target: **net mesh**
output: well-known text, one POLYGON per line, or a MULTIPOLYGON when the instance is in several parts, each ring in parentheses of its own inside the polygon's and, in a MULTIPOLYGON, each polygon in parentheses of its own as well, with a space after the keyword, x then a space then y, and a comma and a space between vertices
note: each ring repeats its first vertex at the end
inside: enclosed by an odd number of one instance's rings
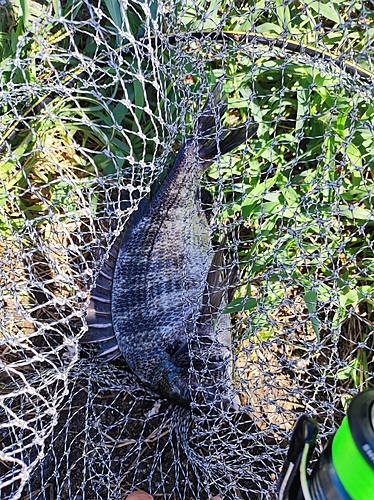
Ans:
POLYGON ((5 499, 121 499, 138 487, 159 498, 204 499, 218 493, 223 498, 275 499, 276 481, 287 450, 292 428, 300 413, 307 412, 319 421, 321 446, 340 423, 353 394, 373 385, 373 255, 374 119, 372 84, 374 7, 372 1, 252 2, 118 0, 0 1, 1 110, 0 209, 0 442, 1 497, 5 499), (107 254, 142 198, 154 195, 216 81, 221 81, 230 102, 225 126, 254 121, 260 125, 255 136, 211 166, 198 183, 212 195, 211 239, 218 242, 227 235, 226 267, 240 266, 234 299, 221 314, 230 314, 233 336, 232 344, 234 396, 240 403, 237 411, 223 410, 209 414, 196 403, 188 410, 173 405, 142 385, 121 359, 103 364, 94 355, 94 350, 78 343, 87 328, 85 314, 90 294, 107 254), (121 201, 125 192, 130 201, 124 210, 121 201))

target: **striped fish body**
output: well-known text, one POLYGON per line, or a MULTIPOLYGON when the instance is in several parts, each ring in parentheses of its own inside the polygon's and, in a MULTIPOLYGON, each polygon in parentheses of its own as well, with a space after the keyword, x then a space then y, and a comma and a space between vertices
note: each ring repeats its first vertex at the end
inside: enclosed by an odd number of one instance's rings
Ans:
POLYGON ((196 187, 201 167, 197 160, 198 156, 197 145, 189 139, 181 150, 172 171, 127 240, 120 249, 114 275, 112 298, 112 314, 114 329, 119 347, 131 370, 155 390, 180 403, 190 398, 187 394, 180 400, 180 395, 188 391, 188 366, 178 368, 173 360, 173 355, 186 344, 189 330, 202 302, 206 276, 210 267, 212 253, 208 225, 196 202, 196 187))
POLYGON ((205 392, 215 394, 217 390, 217 380, 223 380, 222 371, 227 372, 227 360, 230 356, 230 328, 228 315, 217 320, 217 312, 223 299, 222 287, 221 250, 213 256, 209 226, 197 194, 200 177, 217 156, 231 150, 256 131, 257 126, 237 128, 226 134, 219 143, 208 137, 227 108, 227 103, 221 99, 223 90, 217 85, 197 120, 196 131, 183 145, 170 172, 155 197, 149 202, 143 201, 141 210, 112 251, 93 291, 87 317, 89 329, 83 341, 102 343, 101 354, 109 359, 121 353, 131 370, 150 388, 181 406, 189 406, 193 390, 202 385, 205 392), (190 375, 191 363, 196 374, 200 371, 202 375, 199 379, 190 375))

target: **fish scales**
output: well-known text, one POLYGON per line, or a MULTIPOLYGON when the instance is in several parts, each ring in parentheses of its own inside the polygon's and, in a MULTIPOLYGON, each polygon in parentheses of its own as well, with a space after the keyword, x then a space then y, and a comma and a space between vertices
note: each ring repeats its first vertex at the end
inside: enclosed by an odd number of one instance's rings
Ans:
POLYGON ((207 223, 203 217, 198 219, 195 199, 196 195, 191 188, 197 180, 199 173, 197 166, 191 168, 191 162, 198 163, 189 156, 196 155, 196 145, 187 143, 181 150, 180 161, 175 164, 172 174, 167 180, 163 188, 150 205, 149 213, 142 219, 120 251, 114 275, 112 306, 113 323, 120 349, 132 370, 146 383, 152 378, 151 385, 158 388, 164 374, 159 372, 153 360, 158 359, 162 370, 166 368, 176 370, 168 353, 186 342, 187 325, 184 320, 193 317, 202 301, 205 281, 202 277, 208 273, 211 261, 211 247, 207 223), (195 222, 186 219, 192 212, 195 216, 195 222), (144 350, 151 356, 144 358, 144 350), (153 371, 149 371, 150 363, 153 371), (138 349, 141 342, 142 349, 138 349))
MULTIPOLYGON (((188 407, 194 387, 206 383, 206 389, 215 392, 217 376, 209 379, 208 365, 215 371, 228 373, 227 360, 230 356, 231 331, 228 316, 221 316, 219 322, 214 321, 223 299, 222 290, 224 281, 217 277, 222 274, 222 250, 214 254, 212 249, 210 229, 197 192, 200 177, 217 156, 229 151, 255 133, 257 126, 235 128, 226 134, 219 142, 209 137, 227 108, 227 102, 222 99, 222 85, 217 85, 204 107, 198 120, 195 133, 186 139, 178 154, 173 167, 152 201, 144 204, 135 221, 128 227, 93 289, 87 317, 88 332, 83 341, 90 342, 110 341, 107 346, 102 342, 101 354, 109 360, 121 353, 130 369, 149 387, 178 404, 188 407), (199 381, 192 379, 189 371, 195 352, 201 371, 208 374, 199 381), (102 312, 102 297, 110 299, 111 324, 108 324, 108 311, 102 312), (209 299, 218 303, 208 305, 209 299), (209 309, 210 314, 202 314, 209 309)), ((226 379, 221 372, 218 378, 226 379)))

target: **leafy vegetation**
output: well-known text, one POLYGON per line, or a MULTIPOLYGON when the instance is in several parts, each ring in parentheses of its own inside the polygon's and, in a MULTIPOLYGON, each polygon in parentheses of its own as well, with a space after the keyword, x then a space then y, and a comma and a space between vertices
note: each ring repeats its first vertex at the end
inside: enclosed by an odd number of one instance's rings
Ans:
MULTIPOLYGON (((134 165, 140 165, 140 181, 145 185, 159 176, 168 154, 162 147, 164 137, 178 138, 175 125, 183 122, 178 101, 205 84, 220 80, 225 66, 225 87, 232 109, 228 121, 252 120, 259 124, 257 136, 234 156, 224 158, 208 172, 206 184, 223 202, 220 224, 237 232, 243 285, 227 310, 246 324, 246 330, 264 338, 281 334, 273 319, 283 322, 284 304, 292 299, 297 302, 291 320, 300 322, 300 346, 303 335, 317 344, 333 342, 351 313, 365 314, 367 330, 362 333, 361 344, 372 345, 371 323, 374 298, 373 211, 374 173, 374 110, 371 89, 364 86, 358 91, 357 82, 330 60, 348 52, 353 61, 369 71, 372 48, 374 10, 364 2, 339 1, 285 2, 281 0, 234 3, 191 1, 177 4, 175 11, 159 16, 156 2, 133 2, 126 11, 120 1, 104 1, 99 5, 103 15, 93 24, 94 11, 77 0, 52 1, 43 13, 21 0, 0 6, 0 65, 3 94, 16 87, 20 90, 17 102, 1 101, 0 130, 5 141, 0 156, 0 233, 7 239, 22 231, 25 222, 36 225, 47 238, 49 214, 78 217, 79 200, 75 186, 81 186, 93 215, 98 215, 98 179, 138 181, 134 165), (172 43, 161 49, 163 68, 158 77, 165 90, 160 94, 154 84, 152 58, 141 59, 132 41, 147 34, 149 24, 167 34, 215 30, 217 26, 235 33, 249 31, 290 40, 317 48, 318 61, 254 44, 201 40, 178 43, 182 64, 176 61, 172 43), (194 69, 194 57, 205 59, 204 71, 194 69), (31 83, 40 90, 36 96, 24 92, 31 83), (70 24, 59 23, 53 16, 63 16, 70 24), (58 86, 71 89, 66 94, 58 86), (75 26, 74 37, 68 27, 75 26), (89 66, 94 59, 97 68, 89 66)), ((361 386, 373 366, 368 349, 342 351, 343 366, 335 376, 361 386)))
MULTIPOLYGON (((306 62, 294 55, 287 57, 271 57, 263 48, 250 44, 250 51, 211 63, 213 79, 220 78, 223 62, 227 68, 226 90, 242 119, 250 119, 260 124, 257 135, 239 156, 221 159, 219 172, 211 170, 212 190, 219 191, 214 181, 219 178, 225 181, 223 223, 238 232, 239 256, 242 267, 243 285, 225 311, 236 314, 239 323, 244 321, 245 334, 253 335, 252 339, 283 336, 289 343, 289 330, 300 330, 294 346, 303 349, 305 338, 317 345, 331 347, 337 344, 343 364, 335 375, 341 380, 350 380, 355 387, 366 387, 371 378, 373 337, 372 331, 374 288, 373 277, 373 208, 372 195, 374 187, 373 140, 374 107, 371 88, 358 94, 354 80, 344 79, 334 63, 314 64, 306 62), (366 320, 355 332, 349 327, 352 317, 357 314, 366 320)), ((372 55, 373 11, 365 3, 337 2, 274 2, 271 7, 261 1, 244 3, 227 15, 225 29, 242 31, 247 30, 293 40, 318 49, 317 55, 323 53, 339 57, 349 45, 353 59, 364 68, 369 68, 372 55), (365 23, 367 30, 357 29, 365 23)), ((193 2, 181 13, 189 31, 211 29, 221 23, 223 11, 217 4, 206 14, 203 4, 200 11, 193 2)))

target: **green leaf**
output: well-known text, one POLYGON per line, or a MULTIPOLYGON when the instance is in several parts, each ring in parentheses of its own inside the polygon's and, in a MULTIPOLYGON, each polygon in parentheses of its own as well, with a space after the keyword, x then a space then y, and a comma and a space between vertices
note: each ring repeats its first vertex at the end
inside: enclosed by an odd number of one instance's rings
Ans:
POLYGON ((346 293, 342 293, 340 296, 340 302, 342 306, 342 307, 346 307, 350 305, 354 305, 364 298, 364 295, 369 292, 367 291, 371 288, 369 287, 359 287, 357 288, 348 290, 346 293))
POLYGON ((113 114, 117 123, 120 125, 122 122, 124 118, 129 112, 128 107, 126 106, 121 102, 119 102, 115 107, 113 110, 113 114))
POLYGON ((103 0, 109 12, 109 14, 115 26, 121 29, 123 25, 122 3, 118 0, 103 0))
MULTIPOLYGON (((307 88, 303 89, 297 89, 297 114, 295 131, 295 135, 302 130, 304 124, 304 120, 310 116, 310 105, 311 91, 307 88)), ((303 86, 309 84, 304 81, 303 86)))
POLYGON ((319 1, 314 1, 309 4, 308 3, 308 7, 318 14, 319 14, 332 21, 337 24, 343 23, 339 13, 335 8, 334 3, 329 1, 325 4, 318 0, 319 1))
POLYGON ((339 114, 339 115, 336 121, 336 127, 335 127, 340 137, 344 138, 347 134, 349 130, 346 125, 347 120, 349 116, 348 112, 352 109, 348 109, 347 112, 339 114))
POLYGON ((276 181, 276 177, 271 178, 265 181, 256 185, 257 186, 252 186, 246 190, 247 199, 242 203, 245 204, 247 200, 249 205, 254 198, 262 198, 262 195, 273 187, 276 181))
POLYGON ((26 29, 28 25, 29 21, 29 5, 30 1, 28 0, 19 0, 19 4, 21 12, 20 20, 21 20, 23 28, 26 29))
POLYGON ((369 220, 372 216, 372 212, 369 210, 364 208, 353 206, 348 208, 347 206, 341 205, 339 207, 339 215, 346 217, 353 220, 357 219, 358 220, 369 220))
MULTIPOLYGON (((257 27, 256 31, 260 33, 272 33, 281 34, 283 30, 282 29, 280 26, 274 23, 262 23, 264 24, 261 24, 257 27)), ((251 27, 252 26, 249 26, 249 32, 251 27)))
POLYGON ((117 172, 117 169, 113 159, 109 158, 106 154, 103 153, 95 154, 94 161, 99 171, 103 173, 104 175, 108 175, 113 174, 117 172))
POLYGON ((61 12, 61 8, 60 1, 58 0, 52 0, 52 5, 55 16, 59 16, 62 15, 61 12))
POLYGON ((9 196, 8 196, 6 192, 1 190, 0 193, 0 206, 4 206, 5 205, 7 201, 9 196))
POLYGON ((300 192, 298 193, 293 187, 289 186, 286 189, 282 190, 286 204, 290 207, 295 207, 299 205, 300 203, 300 192))
MULTIPOLYGON (((144 94, 145 90, 142 83, 138 80, 134 79, 134 84, 135 106, 136 104, 135 113, 137 118, 140 122, 143 112, 143 106, 144 108, 145 99, 144 94)), ((134 125, 133 130, 137 130, 137 126, 135 122, 134 121, 134 125)))
POLYGON ((247 298, 240 298, 234 299, 231 303, 227 305, 223 312, 225 314, 226 314, 243 311, 244 310, 252 310, 256 308, 257 306, 257 299, 253 298, 254 297, 251 297, 247 298))
POLYGON ((52 193, 51 200, 52 205, 56 206, 57 208, 63 206, 69 206, 70 211, 72 208, 75 212, 76 208, 73 202, 71 195, 72 185, 65 182, 60 182, 56 184, 55 183, 55 187, 52 193))
POLYGON ((373 191, 374 193, 374 185, 370 183, 367 183, 365 188, 359 187, 361 188, 354 188, 342 193, 341 194, 342 199, 349 201, 356 201, 356 202, 360 201, 368 195, 368 192, 373 191))
POLYGON ((347 153, 350 160, 353 166, 356 167, 352 172, 352 184, 356 187, 360 186, 362 177, 361 171, 358 169, 362 167, 362 158, 360 150, 356 147, 354 143, 350 143, 347 148, 347 153))
POLYGON ((276 0, 275 3, 277 7, 276 8, 276 12, 281 22, 282 27, 286 30, 290 26, 291 22, 291 17, 290 10, 288 6, 284 1, 285 0, 276 0))
POLYGON ((356 376, 357 370, 359 366, 359 361, 358 359, 354 359, 350 361, 348 365, 343 367, 338 370, 337 375, 338 379, 341 380, 345 380, 351 377, 354 381, 356 385, 357 379, 357 374, 356 376))

